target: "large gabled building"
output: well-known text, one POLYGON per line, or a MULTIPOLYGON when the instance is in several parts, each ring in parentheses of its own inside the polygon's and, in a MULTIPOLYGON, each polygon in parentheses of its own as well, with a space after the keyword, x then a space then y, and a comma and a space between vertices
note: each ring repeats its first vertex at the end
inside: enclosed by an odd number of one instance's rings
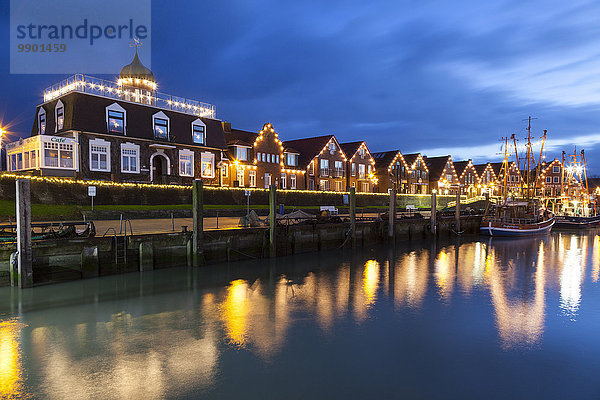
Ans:
POLYGON ((225 158, 226 145, 221 121, 216 119, 214 106, 196 101, 163 94, 156 91, 156 82, 151 71, 141 63, 136 51, 133 61, 122 69, 117 83, 81 75, 73 76, 44 91, 44 102, 36 108, 35 118, 30 137, 8 145, 9 170, 45 175, 66 176, 88 179, 146 183, 173 184, 189 183, 196 178, 201 178, 207 185, 220 185, 219 165, 225 158))
POLYGON ((454 167, 458 176, 461 194, 470 197, 478 196, 481 192, 480 191, 481 189, 480 178, 474 165, 471 160, 462 161, 454 162, 454 167))
POLYGON ((375 161, 372 156, 364 141, 356 141, 358 142, 343 143, 339 145, 347 157, 346 168, 346 191, 352 187, 356 188, 356 192, 373 192, 377 180, 375 170, 375 161))
POLYGON ((429 184, 430 190, 436 190, 440 194, 454 194, 460 190, 460 184, 458 174, 457 174, 453 164, 452 158, 449 154, 448 156, 432 157, 428 157, 425 159, 429 174, 429 184))
POLYGON ((292 155, 295 151, 298 156, 298 169, 304 170, 304 187, 309 190, 338 191, 344 191, 346 188, 346 164, 347 158, 334 134, 315 137, 286 141, 283 144, 284 148, 292 155))

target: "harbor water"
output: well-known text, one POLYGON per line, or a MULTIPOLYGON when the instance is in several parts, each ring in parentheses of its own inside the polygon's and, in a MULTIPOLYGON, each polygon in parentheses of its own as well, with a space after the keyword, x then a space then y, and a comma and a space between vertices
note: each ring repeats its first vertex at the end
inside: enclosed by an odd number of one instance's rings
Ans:
POLYGON ((600 280, 600 232, 558 233, 532 239, 508 239, 476 237, 400 242, 394 247, 379 246, 363 250, 313 253, 270 260, 254 260, 195 269, 175 268, 59 283, 26 290, 0 288, 0 398, 71 399, 264 398, 408 398, 413 399, 491 398, 596 399, 600 397, 600 280))

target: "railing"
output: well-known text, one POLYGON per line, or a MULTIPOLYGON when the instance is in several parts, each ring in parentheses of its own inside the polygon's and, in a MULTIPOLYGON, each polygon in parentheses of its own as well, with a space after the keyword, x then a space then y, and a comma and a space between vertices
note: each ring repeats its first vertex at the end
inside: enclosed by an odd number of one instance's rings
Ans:
POLYGON ((211 104, 185 98, 173 96, 153 91, 120 85, 116 82, 101 79, 80 74, 76 74, 48 88, 44 92, 44 102, 49 101, 71 92, 75 92, 88 93, 110 98, 123 100, 152 106, 169 110, 177 111, 202 117, 212 118, 216 118, 216 107, 211 104))

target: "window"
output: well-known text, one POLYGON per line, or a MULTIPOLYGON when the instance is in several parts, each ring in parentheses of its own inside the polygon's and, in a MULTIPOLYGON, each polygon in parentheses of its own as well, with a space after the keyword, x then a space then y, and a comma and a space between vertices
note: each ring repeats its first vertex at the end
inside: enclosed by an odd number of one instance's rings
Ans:
POLYGON ((229 168, 228 164, 223 164, 221 168, 221 174, 223 178, 227 178, 228 176, 228 172, 229 168))
POLYGON ((196 120, 192 122, 192 130, 193 142, 197 144, 206 144, 206 127, 204 123, 200 119, 196 119, 196 120))
POLYGON ((237 169, 236 178, 240 187, 243 187, 244 185, 244 168, 242 167, 238 167, 237 169))
POLYGON ((194 177, 194 154, 192 151, 184 149, 179 151, 179 174, 183 176, 194 177))
POLYGON ((236 149, 236 158, 239 160, 246 161, 247 159, 248 149, 244 147, 241 147, 237 146, 236 149))
POLYGON ((24 154, 23 152, 24 158, 24 169, 29 169, 30 165, 29 160, 29 152, 25 152, 24 154))
POLYGON ((271 174, 269 173, 265 173, 264 177, 265 181, 265 188, 269 188, 271 184, 271 174))
POLYGON ((328 176, 329 174, 329 160, 325 159, 321 159, 320 162, 320 174, 324 176, 328 176))
POLYGON ((446 179, 448 182, 452 182, 453 178, 453 175, 452 174, 448 174, 446 175, 446 179))
POLYGON ((42 108, 41 107, 38 113, 38 130, 39 134, 45 134, 46 122, 46 114, 44 109, 42 108))
POLYGON ((266 154, 264 153, 262 153, 261 156, 263 162, 267 161, 266 160, 266 154))
POLYGON ((58 143, 50 142, 44 142, 44 165, 47 167, 59 167, 59 161, 58 150, 59 148, 58 143))
POLYGON ((271 163, 271 154, 267 154, 267 162, 270 163, 271 163))
POLYGON ((282 173, 281 176, 281 187, 282 189, 286 189, 287 183, 287 178, 286 173, 282 173))
POLYGON ((59 100, 56 105, 55 110, 55 116, 56 126, 55 131, 58 131, 63 129, 64 123, 64 107, 62 101, 59 100))
POLYGON ((276 156, 276 161, 274 162, 279 163, 280 163, 280 155, 276 155, 275 158, 276 156))
POLYGON ((330 154, 334 154, 336 149, 336 146, 334 142, 332 140, 329 144, 328 149, 329 147, 330 154))
POLYGON ((214 154, 209 152, 203 152, 201 155, 201 175, 202 177, 206 177, 213 178, 214 176, 214 154))
POLYGON ((552 177, 548 177, 550 176, 546 177, 546 183, 552 183, 552 177))
POLYGON ((256 159, 257 161, 261 161, 261 154, 262 153, 258 152, 256 154, 256 159))
POLYGON ((94 139, 89 141, 89 151, 90 167, 90 171, 99 171, 110 172, 110 142, 100 139, 94 139))
POLYGON ((59 143, 60 157, 60 167, 63 168, 73 168, 73 146, 74 145, 70 144, 61 143, 60 145, 59 143))
POLYGON ((365 165, 363 164, 359 164, 358 167, 358 178, 361 179, 365 179, 366 175, 365 170, 365 165))
POLYGON ((366 192, 366 193, 370 191, 369 188, 369 183, 367 182, 362 182, 361 186, 361 190, 362 192, 366 192))
POLYGON ((37 153, 39 153, 34 150, 33 149, 30 153, 30 164, 31 168, 37 168, 37 153))
POLYGON ((356 176, 356 165, 355 163, 351 163, 351 174, 352 176, 356 176))
POLYGON ((560 171, 560 167, 558 166, 554 166, 553 168, 553 172, 555 173, 559 173, 560 171))
POLYGON ((290 189, 296 189, 296 174, 290 174, 290 189))
POLYGON ((329 180, 325 179, 324 180, 320 180, 319 184, 320 188, 320 190, 325 191, 329 191, 330 187, 330 183, 329 180))
POLYGON ((297 155, 293 154, 286 153, 286 164, 289 166, 297 166, 297 155))
POLYGON ((156 139, 159 139, 168 140, 168 127, 169 123, 167 119, 159 118, 155 118, 154 121, 154 135, 156 139))
POLYGON ((335 161, 335 176, 340 177, 344 176, 343 175, 343 166, 342 161, 335 161))
POLYGON ((256 187, 256 171, 254 170, 250 170, 249 173, 249 186, 252 187, 256 187))
POLYGON ((340 181, 335 181, 335 191, 340 192, 342 191, 342 182, 340 181))
POLYGON ((365 153, 365 149, 362 145, 359 149, 359 154, 361 158, 364 158, 366 151, 365 153))
POLYGON ((121 172, 128 173, 139 173, 139 157, 140 153, 139 150, 139 146, 131 143, 121 143, 121 172))
POLYGON ((554 183, 559 183, 559 178, 560 177, 556 176, 554 178, 554 183))
POLYGON ((125 134, 126 130, 126 113, 125 109, 118 104, 114 103, 107 107, 106 108, 106 113, 107 129, 109 133, 114 133, 125 134))
POLYGON ((370 163, 367 167, 367 170, 368 174, 371 174, 373 169, 373 167, 370 163))

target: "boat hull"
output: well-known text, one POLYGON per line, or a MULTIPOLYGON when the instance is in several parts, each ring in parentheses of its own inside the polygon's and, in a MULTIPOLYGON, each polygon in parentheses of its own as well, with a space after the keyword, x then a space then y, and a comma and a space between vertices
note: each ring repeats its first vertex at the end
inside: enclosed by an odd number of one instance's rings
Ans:
POLYGON ((593 227, 600 225, 600 216, 585 217, 567 216, 557 216, 555 226, 556 228, 579 229, 583 229, 593 227))
POLYGON ((549 233, 555 223, 555 219, 553 217, 552 219, 533 224, 514 224, 491 221, 484 221, 480 227, 480 233, 485 235, 494 236, 509 236, 520 237, 544 234, 549 233))

